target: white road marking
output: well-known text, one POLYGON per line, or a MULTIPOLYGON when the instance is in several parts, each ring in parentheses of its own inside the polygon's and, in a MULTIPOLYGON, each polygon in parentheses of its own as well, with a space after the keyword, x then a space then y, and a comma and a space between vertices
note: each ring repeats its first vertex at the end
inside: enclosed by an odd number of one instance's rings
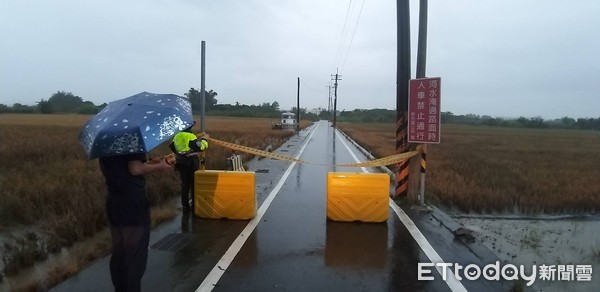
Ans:
MULTIPOLYGON (((280 190, 297 162, 292 162, 274 188, 257 211, 256 217, 251 220, 234 241, 230 247, 220 259, 196 290, 197 291, 211 291, 227 269, 241 249, 245 242, 260 222, 273 200, 280 190)), ((320 123, 317 123, 314 129, 311 130, 311 133, 298 153, 295 158, 298 159, 304 151, 308 143, 318 127, 320 123)))
MULTIPOLYGON (((445 263, 415 224, 405 212, 390 198, 389 200, 389 204, 400 220, 405 226, 413 238, 432 263, 445 263)), ((460 281, 458 281, 450 268, 445 267, 447 276, 445 280, 446 283, 452 291, 456 292, 461 291, 459 292, 467 291, 460 281)), ((351 155, 357 163, 361 162, 344 141, 336 129, 335 132, 351 155)), ((441 276, 444 272, 442 267, 436 265, 436 269, 441 276)), ((360 167, 364 173, 368 173, 367 169, 363 167, 360 167)))

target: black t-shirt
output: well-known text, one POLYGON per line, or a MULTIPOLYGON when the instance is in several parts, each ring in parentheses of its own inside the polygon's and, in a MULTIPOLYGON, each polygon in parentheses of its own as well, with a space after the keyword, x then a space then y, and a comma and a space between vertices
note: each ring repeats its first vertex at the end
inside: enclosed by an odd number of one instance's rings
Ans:
POLYGON ((134 154, 130 155, 124 155, 99 158, 100 168, 106 180, 106 184, 109 192, 112 195, 125 195, 129 192, 141 191, 145 191, 145 179, 143 175, 134 176, 129 172, 128 165, 129 161, 138 160, 146 162, 146 154, 134 154))
POLYGON ((141 226, 148 225, 150 221, 150 214, 149 205, 146 196, 145 183, 145 179, 143 175, 134 176, 129 172, 128 165, 129 161, 138 160, 146 162, 146 154, 134 154, 132 155, 126 155, 100 158, 99 161, 101 170, 105 178, 108 191, 108 195, 106 201, 106 207, 107 217, 111 225, 116 226, 141 226))

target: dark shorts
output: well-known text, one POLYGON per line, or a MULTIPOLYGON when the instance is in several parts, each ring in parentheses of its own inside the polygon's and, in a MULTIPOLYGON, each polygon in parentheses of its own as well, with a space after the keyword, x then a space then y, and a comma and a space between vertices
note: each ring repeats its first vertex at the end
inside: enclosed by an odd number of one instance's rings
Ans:
POLYGON ((149 204, 144 191, 136 191, 134 192, 129 192, 126 194, 108 194, 106 201, 106 210, 109 223, 113 226, 142 226, 150 224, 150 211, 149 204))

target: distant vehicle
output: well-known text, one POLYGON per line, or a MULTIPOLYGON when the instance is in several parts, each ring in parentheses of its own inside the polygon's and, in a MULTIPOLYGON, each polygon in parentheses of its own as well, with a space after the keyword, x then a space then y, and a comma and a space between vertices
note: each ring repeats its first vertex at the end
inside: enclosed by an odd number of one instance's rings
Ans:
POLYGON ((286 113, 282 113, 281 120, 280 122, 272 124, 272 129, 296 129, 298 125, 296 118, 294 113, 288 112, 284 112, 286 113))

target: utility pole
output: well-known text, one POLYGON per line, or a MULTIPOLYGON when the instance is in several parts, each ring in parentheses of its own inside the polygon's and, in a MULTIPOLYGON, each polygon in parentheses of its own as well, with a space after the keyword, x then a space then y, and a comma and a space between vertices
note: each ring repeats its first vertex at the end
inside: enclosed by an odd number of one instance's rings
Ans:
MULTIPOLYGON (((418 43, 417 60, 416 78, 425 78, 426 74, 427 29, 427 14, 428 0, 420 0, 419 15, 418 43)), ((425 185, 426 163, 427 144, 422 144, 422 149, 420 163, 420 172, 419 193, 418 197, 420 206, 424 206, 425 202, 425 185)), ((419 169, 417 159, 412 159, 416 162, 412 162, 410 168, 415 170, 409 176, 417 177, 415 169, 419 169)))
MULTIPOLYGON (((200 125, 201 129, 201 132, 205 132, 206 127, 205 126, 205 41, 201 41, 201 103, 200 101, 201 107, 201 121, 200 125)), ((206 168, 205 151, 202 151, 200 155, 201 162, 200 165, 200 170, 205 170, 206 168)))
MULTIPOLYGON (((396 153, 400 154, 409 151, 409 146, 407 134, 408 118, 408 88, 411 75, 410 24, 410 19, 409 0, 396 0, 397 8, 397 82, 396 99, 396 153)), ((404 161, 396 164, 397 173, 396 174, 395 198, 407 196, 408 190, 409 162, 404 161)))
POLYGON ((331 110, 332 106, 331 93, 331 83, 329 83, 328 86, 328 108, 327 110, 330 116, 330 120, 331 118, 331 110))
POLYGON ((297 83, 297 120, 296 129, 299 130, 300 116, 300 79, 298 76, 297 83))
POLYGON ((205 130, 205 41, 201 41, 201 85, 200 108, 201 120, 200 127, 202 132, 206 131, 205 130))
POLYGON ((427 40, 427 20, 428 0, 420 0, 419 15, 418 44, 417 59, 417 63, 416 78, 426 78, 426 62, 427 40))
POLYGON ((337 93, 338 81, 341 80, 341 75, 338 74, 336 68, 336 73, 335 75, 331 75, 333 80, 335 81, 334 86, 334 99, 333 118, 333 122, 332 126, 335 127, 336 127, 336 123, 337 117, 336 119, 337 113, 337 93))

